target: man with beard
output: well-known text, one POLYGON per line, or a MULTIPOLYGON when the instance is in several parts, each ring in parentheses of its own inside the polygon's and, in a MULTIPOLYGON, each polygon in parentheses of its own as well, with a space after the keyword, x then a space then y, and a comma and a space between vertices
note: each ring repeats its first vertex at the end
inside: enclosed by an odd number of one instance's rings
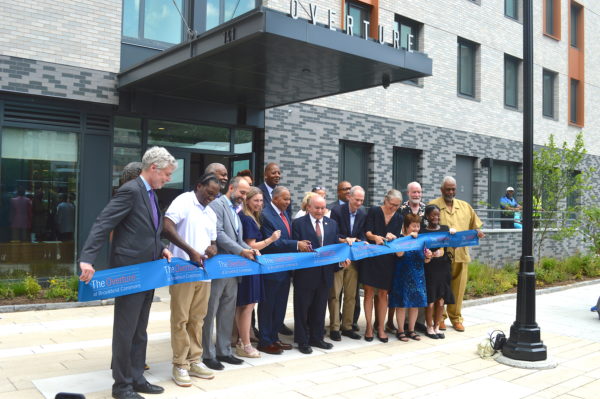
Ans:
POLYGON ((223 164, 219 163, 210 163, 205 169, 205 174, 214 174, 220 182, 220 191, 223 192, 227 188, 228 180, 228 172, 226 168, 223 164))
POLYGON ((424 211, 426 204, 421 201, 422 197, 422 189, 420 184, 416 181, 408 184, 407 189, 408 200, 401 205, 399 212, 404 216, 410 213, 417 215, 421 217, 421 223, 423 226, 425 220, 424 215, 424 211))
MULTIPOLYGON (((208 367, 215 370, 221 370, 225 367, 221 362, 237 365, 244 361, 233 356, 231 350, 231 337, 235 313, 238 283, 237 277, 219 279, 212 281, 207 313, 202 331, 203 363, 208 367), (216 347, 212 340, 213 323, 216 316, 216 347)), ((227 193, 208 204, 217 216, 217 246, 219 254, 230 254, 239 255, 255 261, 255 252, 243 240, 243 230, 241 221, 236 211, 237 207, 245 201, 246 195, 250 188, 248 182, 242 177, 236 177, 231 180, 227 193)))
MULTIPOLYGON (((479 238, 485 237, 485 235, 480 229, 483 224, 471 206, 466 202, 455 198, 456 190, 456 179, 446 175, 440 187, 442 196, 431 201, 429 204, 437 205, 440 209, 440 224, 453 228, 457 231, 476 230, 479 238)), ((462 247, 458 248, 448 248, 449 252, 452 256, 452 262, 451 271, 452 275, 451 284, 451 288, 455 298, 455 304, 447 304, 447 314, 444 314, 444 318, 449 317, 453 327, 457 331, 462 332, 465 330, 463 324, 463 318, 461 313, 462 307, 462 303, 468 276, 468 264, 471 260, 468 251, 468 247, 462 247)), ((442 321, 439 327, 441 331, 446 329, 444 322, 442 321)))

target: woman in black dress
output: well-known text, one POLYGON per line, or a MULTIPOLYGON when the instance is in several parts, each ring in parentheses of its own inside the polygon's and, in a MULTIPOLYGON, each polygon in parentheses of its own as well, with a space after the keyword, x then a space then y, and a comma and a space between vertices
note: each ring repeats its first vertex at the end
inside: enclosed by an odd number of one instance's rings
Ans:
MULTIPOLYGON (((387 342, 388 338, 385 332, 385 320, 388 303, 388 292, 391 287, 395 265, 395 254, 389 254, 365 259, 362 263, 360 270, 360 281, 363 285, 364 291, 364 307, 367 324, 365 334, 365 340, 369 341, 373 340, 373 330, 372 315, 375 289, 378 289, 376 306, 377 332, 378 339, 382 342, 387 342)), ((371 244, 383 245, 387 241, 393 240, 400 236, 402 225, 402 217, 397 211, 402 202, 402 195, 398 190, 392 189, 385 196, 383 205, 374 207, 369 210, 365 223, 366 236, 371 244)))
MULTIPOLYGON (((243 276, 238 285, 235 320, 238 330, 239 339, 236 348, 237 355, 244 357, 260 357, 259 352, 250 344, 250 333, 251 317, 255 304, 262 300, 264 291, 262 275, 255 275, 243 276)), ((280 238, 280 230, 275 231, 270 237, 264 239, 260 231, 260 216, 263 206, 263 192, 258 188, 252 187, 247 194, 243 209, 239 214, 243 229, 243 240, 253 249, 260 250, 266 247, 280 238)))
MULTIPOLYGON (((433 249, 433 257, 429 263, 425 264, 425 274, 428 304, 425 317, 426 318, 427 330, 426 336, 433 339, 442 339, 446 337, 439 329, 439 324, 443 319, 444 304, 451 304, 455 303, 450 284, 451 278, 451 262, 446 248, 433 249)), ((435 205, 428 205, 425 209, 425 217, 427 221, 427 225, 421 229, 420 234, 424 234, 438 232, 446 232, 455 233, 454 229, 450 229, 445 225, 440 225, 440 209, 435 205)))

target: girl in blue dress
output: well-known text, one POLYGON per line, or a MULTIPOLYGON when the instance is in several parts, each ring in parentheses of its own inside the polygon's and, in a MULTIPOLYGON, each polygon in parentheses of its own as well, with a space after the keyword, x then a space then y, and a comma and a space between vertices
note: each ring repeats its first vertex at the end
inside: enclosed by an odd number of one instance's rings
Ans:
MULTIPOLYGON (((424 268, 424 263, 428 263, 432 257, 432 253, 429 249, 401 252, 396 253, 397 258, 392 283, 392 289, 389 296, 389 308, 396 308, 396 314, 398 325, 398 329, 397 338, 402 341, 407 342, 409 338, 417 341, 421 339, 419 335, 415 333, 414 329, 418 313, 418 308, 427 306, 427 298, 424 268), (404 332, 405 320, 408 309, 408 330, 404 332)), ((403 225, 403 235, 417 238, 421 227, 421 217, 412 213, 404 216, 403 225)))

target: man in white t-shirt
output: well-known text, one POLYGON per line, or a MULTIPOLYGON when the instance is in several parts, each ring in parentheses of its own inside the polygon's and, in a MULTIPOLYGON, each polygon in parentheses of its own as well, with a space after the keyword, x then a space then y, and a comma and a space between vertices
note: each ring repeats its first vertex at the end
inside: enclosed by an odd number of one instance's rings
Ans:
MULTIPOLYGON (((204 260, 216 255, 217 221, 216 213, 207 205, 219 195, 220 186, 218 178, 213 174, 205 174, 198 181, 194 191, 186 192, 174 199, 165 214, 163 231, 165 237, 171 241, 169 248, 173 256, 192 261, 203 267, 204 260)), ((190 376, 208 379, 214 378, 214 373, 202 364, 201 359, 203 350, 201 340, 203 324, 207 310, 211 286, 210 280, 176 284, 169 287, 171 299, 170 303, 171 313, 171 344, 173 352, 173 363, 172 378, 177 385, 187 387, 192 385, 190 376)))

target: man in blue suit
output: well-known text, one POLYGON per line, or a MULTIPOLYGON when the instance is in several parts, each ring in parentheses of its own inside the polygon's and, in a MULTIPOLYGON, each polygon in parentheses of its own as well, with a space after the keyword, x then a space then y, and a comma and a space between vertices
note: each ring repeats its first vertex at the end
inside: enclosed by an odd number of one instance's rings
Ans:
MULTIPOLYGON (((324 349, 331 349, 334 345, 324 341, 324 322, 329 292, 332 286, 334 271, 340 267, 347 267, 351 262, 347 260, 341 263, 295 270, 294 275, 294 339, 298 346, 299 351, 305 354, 312 354, 312 346, 324 349)), ((339 243, 338 229, 335 221, 324 216, 326 209, 326 200, 319 196, 314 196, 309 200, 307 209, 308 214, 295 220, 292 229, 292 237, 297 240, 309 240, 314 249, 324 246, 339 243)))
MULTIPOLYGON (((289 293, 291 273, 290 271, 263 274, 265 296, 263 301, 258 304, 259 341, 258 350, 271 354, 281 354, 284 349, 291 349, 291 345, 283 343, 279 340, 278 332, 284 321, 289 293)), ((261 231, 264 237, 270 237, 276 229, 281 231, 281 238, 262 250, 263 253, 284 253, 310 250, 309 241, 300 241, 292 239, 291 222, 289 215, 286 211, 290 203, 291 199, 289 190, 282 186, 277 186, 272 192, 272 201, 266 202, 262 214, 262 222, 261 231)))
MULTIPOLYGON (((269 204, 272 200, 272 193, 275 188, 279 185, 281 178, 282 173, 280 168, 278 164, 271 162, 266 165, 264 172, 264 182, 257 186, 263 191, 263 200, 264 204, 269 204)), ((292 214, 291 205, 291 199, 286 209, 289 218, 291 219, 292 214)))
MULTIPOLYGON (((360 339, 360 335, 353 331, 352 327, 357 299, 358 269, 354 261, 349 266, 336 272, 328 303, 330 318, 330 338, 335 341, 341 341, 341 335, 354 339, 360 339), (341 311, 342 316, 340 321, 340 298, 343 291, 343 303, 341 311)), ((341 242, 351 244, 356 241, 366 241, 364 226, 367 214, 362 205, 364 201, 365 193, 364 189, 358 185, 351 188, 348 202, 333 208, 331 212, 331 218, 337 222, 341 242)))

